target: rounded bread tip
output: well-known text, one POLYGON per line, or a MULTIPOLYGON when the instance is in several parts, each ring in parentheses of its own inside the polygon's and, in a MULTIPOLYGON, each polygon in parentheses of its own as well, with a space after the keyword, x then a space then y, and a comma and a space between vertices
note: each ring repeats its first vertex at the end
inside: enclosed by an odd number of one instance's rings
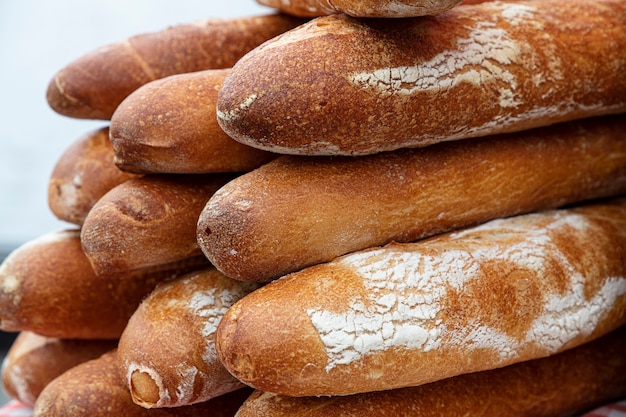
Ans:
POLYGON ((62 78, 62 72, 58 72, 49 83, 46 92, 46 100, 50 108, 57 113, 64 116, 81 119, 99 119, 106 120, 111 117, 105 112, 92 108, 78 98, 70 95, 65 90, 62 78))
POLYGON ((58 73, 49 83, 46 92, 46 100, 48 104, 52 109, 58 113, 61 113, 63 110, 65 100, 59 84, 58 77, 58 73))
POLYGON ((160 399, 160 391, 158 385, 152 377, 146 372, 135 370, 131 375, 129 380, 130 384, 130 391, 133 401, 137 404, 145 408, 151 408, 155 406, 160 399))
POLYGON ((215 338, 216 352, 220 361, 228 370, 232 372, 233 368, 236 364, 235 355, 232 351, 233 344, 237 344, 233 342, 237 328, 239 312, 239 304, 235 302, 229 309, 222 318, 215 333, 215 338))
POLYGON ((241 335, 239 331, 241 308, 241 303, 237 302, 231 307, 222 318, 215 335, 216 352, 220 361, 227 370, 240 381, 249 386, 254 387, 258 376, 255 368, 253 364, 254 360, 242 345, 248 345, 248 341, 240 338, 241 335))

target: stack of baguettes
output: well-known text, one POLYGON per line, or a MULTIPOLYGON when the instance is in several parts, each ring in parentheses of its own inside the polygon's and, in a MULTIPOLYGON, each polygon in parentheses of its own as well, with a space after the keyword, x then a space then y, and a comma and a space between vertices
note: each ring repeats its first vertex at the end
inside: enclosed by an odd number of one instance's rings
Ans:
POLYGON ((626 4, 625 0, 457 1, 258 0, 280 10, 280 14, 199 22, 138 36, 91 52, 59 71, 48 86, 48 102, 65 116, 108 120, 107 126, 83 136, 61 156, 50 179, 49 204, 54 214, 74 227, 46 235, 15 250, 0 267, 0 316, 2 329, 21 332, 3 366, 3 385, 10 395, 34 407, 34 416, 329 416, 455 416, 460 415, 553 416, 577 413, 626 396, 626 84, 626 4))

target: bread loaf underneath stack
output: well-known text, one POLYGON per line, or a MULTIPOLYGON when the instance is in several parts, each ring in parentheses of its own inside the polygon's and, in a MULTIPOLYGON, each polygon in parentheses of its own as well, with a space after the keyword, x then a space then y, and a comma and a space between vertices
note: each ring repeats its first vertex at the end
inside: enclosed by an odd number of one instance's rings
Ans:
POLYGON ((161 271, 136 270, 122 274, 96 275, 81 247, 79 228, 51 232, 26 243, 12 252, 0 266, 0 329, 7 331, 30 331, 43 336, 73 339, 118 339, 130 318, 144 297, 152 291, 158 283, 196 269, 207 264, 205 258, 177 264, 161 271))
POLYGON ((304 22, 304 20, 285 15, 269 14, 267 15, 221 19, 209 19, 174 26, 158 31, 136 35, 124 40, 95 49, 63 67, 54 76, 48 85, 47 100, 52 109, 63 115, 76 118, 108 120, 122 100, 139 87, 148 82, 171 75, 215 68, 229 68, 243 55, 263 42, 304 22))
POLYGON ((105 194, 93 207, 88 214, 81 229, 81 243, 84 251, 97 275, 117 274, 140 269, 165 269, 180 262, 204 257, 197 243, 196 236, 196 225, 199 215, 206 203, 216 190, 234 176, 226 174, 189 175, 159 175, 155 174, 129 180, 115 187, 105 194))
POLYGON ((626 192, 626 118, 618 115, 602 118, 590 119, 496 137, 438 144, 422 149, 404 150, 356 158, 313 158, 284 156, 233 180, 216 192, 201 213, 197 230, 200 247, 213 264, 227 276, 241 280, 267 281, 314 264, 328 261, 343 254, 393 241, 408 242, 448 230, 483 222, 495 218, 555 207, 594 198, 619 195, 626 192))
POLYGON ((244 388, 206 402, 190 406, 148 410, 133 403, 127 388, 117 370, 117 352, 113 351, 98 358, 79 365, 69 370, 50 383, 42 392, 36 402, 33 411, 33 417, 191 417, 232 417, 251 391, 244 388))
POLYGON ((130 319, 120 339, 118 353, 120 374, 124 377, 134 402, 146 408, 177 407, 202 402, 245 386, 227 372, 219 360, 215 351, 214 335, 221 317, 233 303, 258 287, 256 284, 233 280, 225 277, 213 268, 207 268, 159 285, 141 304, 130 319))
POLYGON ((492 221, 476 227, 442 235, 414 243, 394 244, 353 253, 326 264, 317 265, 286 276, 260 288, 233 305, 221 321, 216 334, 217 351, 226 368, 236 377, 259 390, 291 396, 343 395, 415 386, 462 374, 487 370, 551 355, 581 345, 626 324, 626 202, 626 198, 573 208, 536 213, 492 221))
POLYGON ((82 225, 87 214, 92 207, 104 194, 117 185, 137 176, 137 175, 121 171, 114 163, 114 154, 113 147, 109 138, 109 127, 104 127, 87 133, 74 142, 58 159, 50 178, 48 186, 48 205, 54 215, 61 220, 77 225, 82 225))
POLYGON ((547 417, 580 415, 594 408, 622 398, 626 393, 626 357, 623 352, 626 341, 626 329, 622 328, 597 340, 549 357, 525 362, 494 370, 463 375, 416 387, 348 396, 295 398, 260 392, 255 392, 240 408, 237 417, 324 417, 333 416, 376 417, 383 416, 406 417, 427 417, 472 416, 479 415, 485 417, 547 417))
POLYGON ((2 384, 4 391, 10 397, 32 407, 43 388, 55 378, 76 365, 98 357, 107 352, 117 347, 117 340, 89 340, 52 338, 42 336, 26 331, 18 335, 4 358, 2 365, 2 384))
POLYGON ((401 19, 356 19, 341 15, 318 18, 263 44, 239 60, 225 80, 218 96, 217 114, 220 125, 233 138, 245 144, 278 153, 316 155, 360 155, 513 131, 518 131, 579 118, 626 112, 626 81, 623 58, 626 49, 625 2, 621 0, 543 0, 506 2, 490 1, 475 5, 461 5, 437 16, 401 19))
POLYGON ((273 159, 276 155, 247 146, 233 140, 217 124, 215 108, 219 89, 229 69, 208 70, 176 75, 153 81, 139 88, 128 96, 117 108, 111 119, 111 139, 115 153, 115 164, 123 170, 138 173, 159 173, 192 174, 218 172, 245 172, 273 159))

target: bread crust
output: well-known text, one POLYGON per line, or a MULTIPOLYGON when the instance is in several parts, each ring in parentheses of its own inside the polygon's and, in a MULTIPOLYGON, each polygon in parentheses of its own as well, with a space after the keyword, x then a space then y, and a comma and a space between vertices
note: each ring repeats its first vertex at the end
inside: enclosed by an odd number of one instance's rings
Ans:
POLYGON ((223 172, 247 172, 276 157, 276 155, 244 145, 230 138, 217 124, 215 109, 218 91, 229 69, 208 70, 176 75, 153 81, 139 88, 128 96, 117 108, 111 119, 111 136, 115 157, 115 164, 124 171, 139 173, 158 173, 193 174, 223 172))
POLYGON ((107 352, 117 347, 117 340, 89 340, 52 338, 42 336, 26 331, 18 335, 8 351, 2 364, 2 383, 5 393, 12 398, 32 407, 43 388, 55 378, 76 365, 98 357, 107 352))
POLYGON ((107 417, 111 416, 128 417, 201 417, 209 416, 220 417, 232 417, 245 399, 249 394, 249 390, 242 389, 200 404, 196 404, 192 406, 148 410, 133 403, 127 388, 122 378, 117 371, 117 352, 113 351, 98 358, 79 365, 71 369, 50 383, 42 392, 33 409, 33 417, 107 417))
POLYGON ((493 369, 558 353, 590 341, 626 324, 626 198, 574 208, 535 213, 491 221, 482 225, 408 244, 393 244, 358 252, 288 275, 257 290, 233 305, 221 321, 216 334, 217 351, 226 368, 240 380, 260 390, 291 396, 344 395, 421 385, 462 374, 493 369))
POLYGON ((109 136, 109 126, 86 133, 69 146, 56 163, 50 178, 48 186, 48 205, 54 215, 61 220, 80 226, 91 208, 104 194, 117 185, 138 176, 134 174, 121 171, 114 163, 114 151, 109 136))
POLYGON ((115 187, 104 195, 89 212, 81 229, 81 243, 87 257, 97 275, 116 274, 146 268, 159 268, 188 259, 204 257, 196 241, 196 225, 199 214, 213 193, 234 176, 223 174, 191 175, 159 175, 155 174, 129 180, 115 187))
POLYGON ((463 0, 385 0, 381 1, 369 0, 291 0, 286 2, 279 0, 256 0, 261 4, 274 8, 288 14, 305 17, 312 17, 343 13, 355 17, 396 18, 410 17, 439 14, 460 4, 463 0))
POLYGON ((239 60, 225 80, 218 99, 218 122, 230 136, 245 144, 278 153, 314 155, 364 155, 406 147, 420 147, 435 143, 523 130, 569 120, 626 111, 626 82, 622 56, 626 49, 625 4, 620 0, 579 1, 548 0, 544 1, 487 2, 475 5, 461 5, 437 16, 398 20, 382 19, 357 19, 339 15, 318 18, 265 43, 239 60))
POLYGON ((97 276, 84 253, 81 246, 79 228, 51 232, 26 243, 12 252, 0 266, 0 329, 7 331, 30 331, 43 336, 71 339, 118 339, 131 316, 145 296, 151 292, 158 283, 201 267, 196 263, 173 265, 162 271, 139 270, 126 273, 97 276))
POLYGON ((227 276, 238 279, 264 282, 313 264, 329 261, 339 255, 393 241, 408 242, 438 233, 500 217, 554 207, 594 198, 619 195, 626 192, 626 123, 622 116, 607 116, 490 138, 444 143, 420 149, 402 150, 363 157, 315 157, 283 156, 226 184, 209 200, 198 221, 198 241, 207 258, 227 276))
POLYGON ((52 109, 63 115, 76 118, 109 120, 122 100, 139 87, 151 81, 171 75, 215 68, 229 68, 243 55, 263 42, 304 22, 304 20, 280 14, 221 19, 210 19, 169 27, 159 31, 135 35, 127 39, 98 48, 80 57, 59 70, 50 81, 47 91, 47 100, 52 109))
POLYGON ((257 391, 243 404, 238 413, 237 417, 333 417, 346 416, 377 417, 381 415, 435 417, 468 415, 526 417, 544 417, 580 415, 594 408, 622 398, 626 393, 626 363, 623 348, 626 344, 626 332, 623 328, 592 342, 549 357, 508 366, 500 369, 464 375, 417 387, 340 397, 313 397, 301 398, 281 396, 257 391))
POLYGON ((221 317, 233 303, 258 287, 254 284, 237 281, 227 278, 213 268, 207 268, 159 285, 142 303, 130 319, 120 339, 118 352, 120 373, 125 379, 134 402, 146 408, 178 407, 205 401, 243 387, 243 383, 234 378, 222 365, 215 352, 214 334, 221 317))

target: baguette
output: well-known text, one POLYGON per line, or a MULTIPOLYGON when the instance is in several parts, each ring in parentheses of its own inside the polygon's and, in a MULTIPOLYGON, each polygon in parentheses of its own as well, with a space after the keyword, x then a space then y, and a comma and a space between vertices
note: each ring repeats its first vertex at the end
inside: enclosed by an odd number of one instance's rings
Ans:
POLYGON ((208 70, 170 76, 144 85, 132 93, 118 106, 111 120, 111 138, 115 154, 115 163, 121 170, 138 173, 161 173, 192 174, 218 172, 246 172, 274 158, 274 154, 243 145, 229 137, 217 124, 215 107, 219 88, 229 69, 218 70, 208 70))
POLYGON ((130 318, 144 297, 152 291, 159 282, 184 274, 207 264, 206 258, 201 257, 186 264, 171 265, 170 269, 157 272, 142 270, 121 274, 101 276, 96 275, 81 247, 79 229, 70 229, 51 232, 24 244, 12 252, 0 266, 0 329, 7 331, 30 331, 43 336, 71 339, 118 339, 130 318))
POLYGON ((580 118, 626 112, 626 82, 623 59, 626 48, 626 3, 621 0, 533 0, 509 2, 487 2, 475 5, 462 5, 438 16, 398 20, 367 20, 338 15, 318 18, 263 44, 239 60, 225 80, 218 96, 218 122, 228 135, 245 144, 276 153, 316 155, 364 155, 408 147, 421 147, 435 143, 523 130, 580 118))
POLYGON ((289 275, 253 292, 232 306, 221 321, 216 334, 216 350, 226 368, 241 381, 260 390, 292 396, 344 395, 421 385, 462 374, 493 369, 554 354, 581 345, 626 324, 626 198, 574 208, 536 213, 492 221, 479 226, 414 243, 389 245, 358 252, 289 275))
POLYGON ((48 184, 48 205, 54 215, 59 219, 80 226, 91 208, 103 195, 115 186, 138 175, 122 172, 114 163, 114 153, 112 145, 109 139, 109 127, 104 127, 87 133, 76 141, 61 155, 54 168, 48 184))
POLYGON ((19 334, 11 346, 2 363, 2 382, 5 393, 10 397, 32 407, 43 388, 55 378, 76 365, 98 357, 117 347, 117 340, 88 340, 51 338, 42 336, 26 331, 19 334))
POLYGON ((69 370, 54 380, 43 390, 35 404, 33 411, 33 417, 167 417, 232 417, 245 399, 251 392, 247 389, 242 389, 200 404, 184 407, 148 410, 133 403, 127 388, 117 370, 117 353, 113 351, 98 358, 79 365, 69 370))
POLYGON ((81 229, 81 241, 83 249, 97 275, 117 274, 139 269, 150 268, 157 269, 189 259, 204 257, 196 241, 196 225, 198 217, 211 195, 233 176, 222 174, 208 175, 157 175, 145 176, 127 181, 115 187, 103 196, 94 206, 88 214, 81 229))
POLYGON ((182 24, 157 31, 138 35, 94 50, 80 57, 58 71, 48 85, 47 100, 53 110, 63 115, 76 118, 108 120, 122 100, 143 84, 170 75, 214 68, 229 68, 245 53, 265 41, 304 22, 304 20, 284 15, 268 14, 268 15, 223 19, 208 19, 188 24, 182 24))
POLYGON ((323 16, 340 13, 344 13, 350 16, 359 17, 393 18, 410 17, 439 14, 460 4, 463 0, 440 0, 434 1, 426 0, 371 0, 367 1, 359 0, 308 0, 291 0, 286 2, 282 0, 257 0, 259 4, 271 7, 291 15, 307 17, 323 16))
POLYGON ((619 116, 606 116, 502 136, 438 144, 422 149, 403 150, 362 157, 309 157, 284 156, 235 179, 216 192, 201 213, 198 223, 198 241, 207 258, 227 276, 237 279, 264 282, 313 264, 329 261, 340 255, 393 241, 408 242, 449 230, 483 222, 495 218, 555 207, 590 199, 626 193, 626 120, 619 116))
POLYGON ((260 392, 253 393, 239 410, 237 417, 321 417, 340 416, 377 417, 381 416, 414 417, 482 416, 487 417, 547 417, 580 415, 604 404, 621 399, 626 395, 626 355, 622 354, 626 342, 626 329, 622 328, 602 338, 579 347, 549 357, 512 365, 499 369, 464 375, 417 387, 340 397, 295 398, 260 392))
POLYGON ((256 288, 255 284, 228 279, 213 268, 208 268, 162 284, 145 299, 131 318, 120 339, 118 353, 120 373, 125 378, 134 402, 146 408, 178 407, 205 401, 243 387, 242 383, 229 374, 219 360, 215 352, 214 334, 220 319, 228 308, 236 301, 256 288))

